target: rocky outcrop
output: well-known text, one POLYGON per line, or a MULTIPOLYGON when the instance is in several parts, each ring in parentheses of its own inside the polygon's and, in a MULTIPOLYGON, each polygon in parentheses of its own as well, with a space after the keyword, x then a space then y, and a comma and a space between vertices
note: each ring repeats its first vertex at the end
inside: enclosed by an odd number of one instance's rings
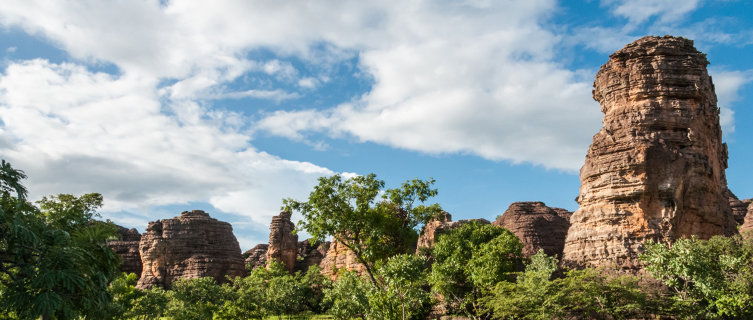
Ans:
POLYGON ((126 273, 134 273, 140 277, 142 272, 142 263, 139 251, 139 244, 141 239, 141 235, 135 228, 129 229, 119 226, 118 233, 120 240, 107 242, 109 247, 122 258, 123 262, 119 270, 126 273))
POLYGON ((251 270, 255 269, 259 267, 265 267, 267 262, 267 253, 269 246, 268 244, 258 244, 253 248, 244 252, 244 256, 247 256, 245 260, 245 264, 247 269, 251 270))
POLYGON ((297 250, 298 238, 297 234, 294 234, 295 226, 291 219, 291 213, 284 211, 277 216, 273 217, 270 227, 269 246, 267 253, 267 263, 269 263, 274 259, 280 263, 292 274, 294 273, 296 258, 298 254, 297 250))
POLYGON ((753 203, 748 203, 748 207, 747 214, 744 220, 744 222, 740 227, 739 231, 743 238, 749 238, 753 237, 753 224, 753 203))
MULTIPOLYGON (((511 204, 507 210, 495 221, 491 224, 508 229, 519 238, 524 245, 523 254, 527 257, 534 255, 542 248, 547 255, 561 257, 570 224, 568 220, 564 218, 553 208, 548 207, 542 202, 516 202, 511 204)), ((566 216, 567 210, 560 209, 562 214, 566 216)))
POLYGON ((728 189, 725 189, 725 196, 728 200, 730 206, 735 220, 738 225, 743 225, 747 212, 748 204, 738 199, 738 197, 728 189))
POLYGON ((555 211, 558 215, 569 222, 571 215, 572 217, 573 212, 569 211, 566 209, 554 207, 550 208, 555 211))
POLYGON ((308 239, 303 241, 298 242, 297 249, 297 257, 294 269, 295 272, 300 271, 303 273, 307 272, 309 267, 315 265, 319 266, 325 256, 330 245, 330 242, 317 242, 312 239, 308 239))
POLYGON ((442 215, 440 219, 433 219, 423 227, 417 243, 417 248, 432 248, 436 240, 435 239, 435 233, 437 228, 445 223, 452 221, 452 215, 442 210, 442 215))
POLYGON ((355 271, 362 275, 365 271, 365 267, 359 263, 355 254, 342 243, 338 241, 332 241, 329 245, 329 247, 325 255, 319 265, 321 269, 321 273, 329 277, 333 280, 336 280, 339 269, 345 269, 349 271, 355 271))
POLYGON ((563 265, 612 264, 628 269, 640 268, 638 257, 646 240, 669 242, 694 235, 704 240, 716 235, 731 235, 736 233, 736 226, 729 203, 723 193, 726 186, 727 147, 723 144, 716 94, 706 68, 708 62, 705 55, 695 49, 691 40, 677 37, 643 37, 611 55, 609 60, 598 72, 594 83, 593 98, 600 103, 604 115, 603 128, 594 137, 580 173, 581 187, 577 200, 581 207, 573 214, 564 250, 563 265))
POLYGON ((138 283, 137 287, 142 289, 157 286, 170 289, 173 282, 181 278, 186 279, 205 277, 212 277, 218 282, 222 283, 227 282, 226 276, 236 277, 245 275, 244 263, 239 244, 232 231, 232 226, 228 223, 211 218, 208 214, 200 210, 182 212, 180 217, 150 222, 146 232, 142 235, 139 250, 142 258, 143 268, 142 275, 138 283))

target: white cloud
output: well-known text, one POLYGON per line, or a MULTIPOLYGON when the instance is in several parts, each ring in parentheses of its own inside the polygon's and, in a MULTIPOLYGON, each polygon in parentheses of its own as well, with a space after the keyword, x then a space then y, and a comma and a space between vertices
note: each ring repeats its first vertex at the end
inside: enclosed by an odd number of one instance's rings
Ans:
POLYGON ((610 6, 612 14, 629 19, 631 25, 636 25, 642 23, 651 18, 656 16, 659 23, 668 23, 675 22, 684 18, 690 13, 702 6, 703 0, 602 0, 602 5, 610 6))
POLYGON ((735 133, 734 115, 734 111, 730 108, 730 104, 740 99, 739 92, 742 87, 748 83, 753 82, 753 70, 743 71, 732 71, 721 69, 711 68, 709 72, 713 79, 714 84, 720 110, 720 120, 724 134, 735 133))
POLYGON ((8 47, 6 50, 7 53, 12 53, 16 51, 18 49, 15 47, 8 47))
POLYGON ((223 212, 245 216, 260 224, 268 224, 272 216, 278 213, 282 198, 289 197, 305 198, 319 176, 334 174, 329 170, 309 163, 285 160, 254 149, 249 143, 249 137, 236 131, 232 115, 223 115, 216 111, 209 112, 193 102, 180 100, 162 104, 153 79, 127 76, 117 77, 102 73, 91 73, 84 67, 69 63, 54 64, 41 59, 10 64, 0 78, 0 139, 12 142, 2 147, 3 157, 29 174, 28 188, 38 197, 46 194, 100 192, 105 196, 105 210, 124 223, 143 220, 117 215, 122 210, 150 215, 148 207, 193 202, 207 202, 223 212))

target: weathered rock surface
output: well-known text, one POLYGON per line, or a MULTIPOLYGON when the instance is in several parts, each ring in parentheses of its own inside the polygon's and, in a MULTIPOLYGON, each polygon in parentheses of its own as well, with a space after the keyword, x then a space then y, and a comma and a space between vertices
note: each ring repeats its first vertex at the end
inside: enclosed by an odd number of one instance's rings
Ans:
POLYGON ((267 262, 267 252, 270 244, 258 244, 253 248, 248 250, 243 254, 248 256, 245 260, 245 265, 252 270, 261 267, 265 267, 267 262))
POLYGON ((298 242, 297 249, 297 257, 294 269, 295 272, 300 271, 304 274, 310 266, 319 265, 325 256, 330 245, 330 242, 316 242, 312 239, 306 239, 306 240, 298 242))
POLYGON ((142 263, 139 251, 139 245, 141 238, 141 234, 135 229, 127 229, 123 227, 119 227, 118 234, 120 235, 121 239, 117 241, 112 241, 108 242, 108 246, 116 253, 120 255, 123 261, 123 262, 119 270, 126 273, 136 273, 140 278, 142 271, 142 263))
POLYGON ((244 264, 239 244, 232 232, 232 226, 228 223, 211 218, 208 214, 200 210, 182 212, 180 217, 150 222, 146 232, 142 235, 139 250, 142 258, 143 268, 142 275, 137 286, 142 289, 157 286, 169 289, 174 281, 182 278, 187 279, 203 277, 212 277, 219 283, 227 282, 225 276, 245 276, 244 264))
POLYGON ((291 213, 284 211, 277 216, 273 217, 270 227, 269 246, 267 253, 267 263, 270 263, 273 259, 284 265, 286 269, 292 274, 294 273, 296 258, 298 254, 297 248, 298 240, 298 236, 293 233, 295 226, 291 219, 291 213))
POLYGON ((596 75, 593 96, 605 114, 601 131, 595 135, 580 173, 581 186, 578 199, 581 208, 573 214, 564 250, 563 265, 594 265, 615 264, 627 269, 640 268, 638 257, 646 240, 669 242, 694 235, 704 240, 716 235, 731 235, 737 232, 731 209, 723 192, 726 187, 727 147, 723 144, 716 94, 706 68, 708 62, 705 55, 695 49, 691 40, 667 36, 642 38, 614 53, 596 75))
MULTIPOLYGON (((567 219, 562 217, 554 208, 547 207, 543 202, 516 202, 511 204, 507 210, 495 221, 491 224, 508 229, 520 239, 524 243, 523 254, 527 257, 531 257, 542 248, 547 255, 561 257, 570 223, 567 219)), ((560 209, 562 215, 566 215, 567 210, 560 209)))
POLYGON ((328 276, 332 279, 336 279, 338 270, 345 268, 346 270, 350 271, 354 270, 360 274, 365 273, 365 267, 359 263, 355 254, 342 243, 338 241, 332 241, 329 245, 329 247, 325 255, 319 265, 321 269, 321 273, 328 276))
POLYGON ((568 221, 568 224, 571 216, 572 216, 573 212, 569 211, 566 209, 554 207, 551 207, 558 215, 568 221))
POLYGON ((436 229, 443 224, 452 221, 452 215, 442 210, 442 215, 441 219, 434 219, 432 220, 424 226, 419 237, 417 247, 420 248, 432 248, 436 240, 435 235, 436 229))
POLYGON ((733 214, 735 220, 738 225, 743 225, 746 216, 748 204, 738 199, 738 197, 728 189, 725 189, 725 195, 727 198, 733 214))
POLYGON ((753 234, 753 233, 750 232, 753 231, 753 203, 749 203, 748 206, 747 214, 745 217, 744 223, 741 225, 739 231, 743 238, 750 238, 753 234))

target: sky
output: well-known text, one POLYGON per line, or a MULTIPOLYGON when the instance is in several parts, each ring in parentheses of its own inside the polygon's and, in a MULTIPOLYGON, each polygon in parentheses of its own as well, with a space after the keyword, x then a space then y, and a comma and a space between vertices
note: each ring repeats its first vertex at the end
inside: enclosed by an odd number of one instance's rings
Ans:
POLYGON ((550 206, 576 210, 580 170, 593 135, 599 131, 603 114, 591 95, 594 75, 612 52, 643 36, 668 34, 693 39, 697 48, 707 54, 720 106, 723 135, 730 152, 728 178, 730 189, 741 198, 753 198, 753 123, 753 1, 653 0, 364 1, 134 0, 3 0, 0 4, 0 146, 0 157, 28 174, 25 183, 32 199, 54 194, 102 193, 105 201, 101 217, 143 232, 149 221, 174 217, 184 210, 203 209, 216 218, 231 223, 243 250, 268 241, 269 222, 280 211, 283 197, 305 201, 320 177, 341 174, 347 177, 374 173, 391 189, 412 178, 435 179, 439 194, 427 203, 438 203, 456 219, 494 218, 515 201, 542 201, 550 206))

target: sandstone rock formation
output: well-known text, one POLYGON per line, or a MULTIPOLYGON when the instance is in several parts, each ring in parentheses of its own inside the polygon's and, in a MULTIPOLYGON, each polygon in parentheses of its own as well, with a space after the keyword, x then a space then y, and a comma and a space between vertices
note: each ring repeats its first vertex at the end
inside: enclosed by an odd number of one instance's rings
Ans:
POLYGON ((554 207, 551 207, 558 215, 568 221, 568 224, 571 216, 572 216, 573 212, 569 211, 566 209, 554 207))
POLYGON ((728 189, 725 189, 725 195, 727 198, 733 214, 735 220, 738 225, 743 225, 746 216, 748 204, 738 199, 737 196, 728 189))
POLYGON ((169 289, 174 281, 182 278, 187 279, 203 277, 212 277, 218 282, 222 283, 227 282, 225 275, 233 277, 245 275, 244 264, 239 244, 232 232, 232 226, 228 223, 211 218, 208 214, 200 210, 182 212, 180 217, 150 222, 146 232, 142 235, 139 248, 143 264, 143 271, 137 287, 142 289, 157 286, 169 289))
POLYGON ((321 273, 328 276, 332 279, 336 279, 338 270, 343 269, 350 271, 354 270, 360 274, 365 273, 365 267, 359 263, 355 254, 339 241, 332 241, 325 255, 319 265, 322 270, 321 273))
POLYGON ((253 248, 243 253, 248 255, 245 261, 245 265, 252 270, 261 267, 265 267, 267 262, 267 252, 270 244, 258 244, 253 248))
POLYGON ((443 215, 441 219, 434 219, 432 220, 424 226, 419 237, 417 245, 418 248, 432 248, 436 240, 435 239, 435 233, 437 228, 443 224, 452 221, 452 215, 442 210, 443 215))
POLYGON ((112 241, 108 242, 108 246, 116 253, 120 255, 123 261, 123 262, 119 270, 126 273, 134 273, 140 277, 142 272, 142 263, 139 251, 139 245, 141 238, 141 234, 135 229, 127 229, 123 227, 119 227, 118 234, 120 235, 121 239, 117 241, 112 241))
POLYGON ((284 211, 277 216, 273 217, 270 227, 269 246, 267 253, 267 262, 270 263, 273 259, 284 265, 286 269, 293 275, 294 271, 297 254, 298 235, 294 234, 295 226, 291 219, 291 213, 284 211))
POLYGON ((741 225, 739 231, 743 238, 750 238, 753 234, 751 231, 753 231, 753 203, 748 203, 748 207, 747 214, 745 217, 744 223, 741 225))
MULTIPOLYGON (((507 210, 495 221, 491 224, 508 229, 514 234, 524 243, 523 254, 527 257, 534 255, 542 248, 547 255, 561 257, 570 224, 568 220, 564 218, 553 208, 548 207, 542 202, 516 202, 511 204, 507 210)), ((561 213, 566 216, 567 210, 560 209, 561 213)))
POLYGON ((592 97, 600 103, 604 115, 603 128, 594 137, 580 174, 581 186, 578 199, 581 208, 573 214, 564 250, 563 264, 570 265, 614 263, 624 268, 640 268, 638 258, 643 242, 649 239, 664 242, 695 235, 702 239, 717 235, 731 235, 736 233, 736 226, 729 203, 723 193, 726 187, 727 147, 723 144, 716 95, 706 68, 708 62, 704 54, 695 49, 692 41, 678 37, 643 37, 614 53, 596 75, 592 97))
POLYGON ((316 242, 312 239, 306 239, 306 240, 298 242, 297 249, 297 259, 294 267, 294 271, 300 271, 304 274, 310 266, 319 265, 325 256, 331 242, 316 242))

